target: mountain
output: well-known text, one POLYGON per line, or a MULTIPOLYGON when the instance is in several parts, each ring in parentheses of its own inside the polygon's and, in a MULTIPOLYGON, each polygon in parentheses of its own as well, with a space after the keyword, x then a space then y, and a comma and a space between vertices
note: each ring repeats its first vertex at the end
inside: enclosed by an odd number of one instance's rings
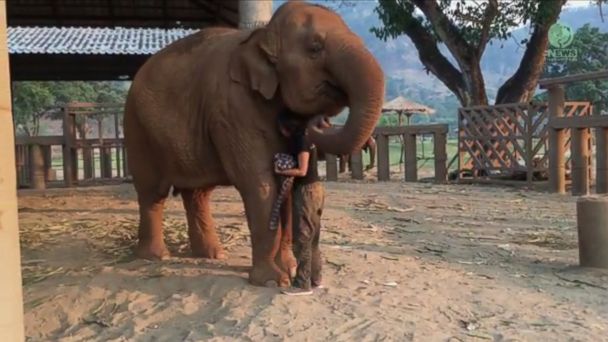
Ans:
MULTIPOLYGON (((432 74, 427 74, 418 58, 418 52, 409 38, 405 35, 385 42, 377 38, 369 31, 373 27, 378 27, 382 25, 374 10, 377 1, 347 1, 346 5, 330 0, 308 1, 330 7, 340 14, 351 29, 361 37, 382 66, 387 78, 386 95, 387 101, 399 95, 418 102, 428 105, 436 109, 437 113, 433 117, 414 116, 412 123, 433 122, 448 122, 453 129, 456 122, 456 114, 459 104, 455 96, 432 74)), ((529 28, 523 27, 512 31, 513 37, 504 41, 494 40, 487 47, 481 63, 489 97, 493 98, 501 84, 512 75, 518 66, 526 47, 519 43, 529 36, 529 28)), ((579 0, 577 6, 566 6, 560 16, 560 22, 567 24, 575 30, 587 23, 599 28, 604 32, 608 32, 608 17, 602 23, 598 7, 593 5, 581 6, 579 0)), ((451 60, 446 48, 442 46, 441 51, 451 60)), ((275 8, 285 1, 274 0, 275 8)), ((335 121, 340 122, 346 118, 342 115, 335 121)))

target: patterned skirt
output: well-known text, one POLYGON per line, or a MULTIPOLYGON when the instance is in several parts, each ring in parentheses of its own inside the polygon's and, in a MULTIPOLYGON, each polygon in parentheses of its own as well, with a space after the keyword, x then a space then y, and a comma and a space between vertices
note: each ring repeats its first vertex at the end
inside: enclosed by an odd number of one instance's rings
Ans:
MULTIPOLYGON (((281 206, 286 199, 293 186, 294 177, 289 177, 283 176, 281 182, 277 199, 273 205, 271 212, 270 223, 270 230, 277 230, 280 218, 280 212, 281 206)), ((293 156, 289 154, 279 153, 274 156, 274 165, 276 169, 283 170, 292 169, 297 167, 297 162, 293 156)))

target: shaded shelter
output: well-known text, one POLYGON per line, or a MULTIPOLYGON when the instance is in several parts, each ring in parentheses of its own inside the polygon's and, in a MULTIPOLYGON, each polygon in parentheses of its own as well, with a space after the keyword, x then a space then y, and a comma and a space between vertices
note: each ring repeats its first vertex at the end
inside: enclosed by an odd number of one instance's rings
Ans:
MULTIPOLYGON (((427 106, 408 100, 401 96, 398 96, 392 100, 387 102, 383 105, 382 112, 386 114, 391 113, 397 113, 398 117, 398 126, 402 126, 402 118, 404 114, 406 117, 406 125, 409 125, 412 114, 420 113, 430 115, 434 114, 435 110, 427 106)), ((399 164, 400 166, 403 163, 404 151, 405 150, 403 137, 400 137, 401 148, 399 164)), ((424 144, 423 142, 422 147, 423 157, 424 155, 424 144)))
POLYGON ((393 112, 397 113, 398 117, 399 126, 403 125, 402 124, 402 116, 405 115, 407 119, 407 125, 409 125, 411 116, 417 113, 431 115, 435 113, 435 110, 427 106, 408 100, 401 96, 398 96, 392 100, 387 102, 383 105, 382 112, 385 113, 389 113, 393 112))

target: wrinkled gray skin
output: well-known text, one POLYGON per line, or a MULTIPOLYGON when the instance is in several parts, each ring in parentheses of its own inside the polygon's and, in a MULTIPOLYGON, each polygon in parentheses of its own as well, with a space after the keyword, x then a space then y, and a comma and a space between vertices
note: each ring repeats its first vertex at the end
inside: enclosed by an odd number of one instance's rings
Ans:
POLYGON ((164 202, 171 188, 176 188, 182 197, 188 220, 188 232, 194 256, 219 259, 225 254, 219 242, 210 209, 210 194, 215 186, 234 185, 242 197, 251 234, 253 265, 249 275, 250 283, 258 285, 277 283, 282 286, 290 284, 287 272, 294 266, 290 235, 268 229, 271 207, 277 193, 277 181, 272 168, 272 155, 284 149, 285 143, 276 126, 276 114, 287 108, 303 117, 313 118, 319 114, 335 116, 346 106, 350 107, 350 116, 342 129, 322 129, 315 126, 318 120, 311 120, 308 139, 325 151, 335 154, 345 154, 362 147, 371 134, 378 120, 384 95, 384 77, 381 69, 360 38, 354 34, 337 14, 324 8, 298 1, 285 3, 275 13, 267 26, 253 31, 243 31, 223 28, 207 29, 173 43, 154 55, 141 67, 133 81, 126 104, 124 124, 128 162, 137 194, 140 213, 139 238, 136 255, 150 259, 161 259, 169 255, 163 239, 162 223, 164 202))

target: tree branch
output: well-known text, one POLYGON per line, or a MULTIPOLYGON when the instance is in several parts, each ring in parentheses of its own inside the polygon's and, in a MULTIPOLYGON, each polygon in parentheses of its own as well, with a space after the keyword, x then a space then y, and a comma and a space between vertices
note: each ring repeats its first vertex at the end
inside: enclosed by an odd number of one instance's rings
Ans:
POLYGON ((411 0, 424 14, 433 26, 435 32, 442 41, 448 48, 461 66, 464 61, 471 58, 472 47, 468 43, 462 36, 459 30, 443 12, 435 0, 411 0))
POLYGON ((492 23, 498 13, 498 0, 489 0, 486 8, 484 14, 482 25, 480 39, 476 50, 477 54, 480 58, 484 51, 489 40, 492 23))
POLYGON ((548 33, 549 29, 556 21, 566 0, 554 1, 540 1, 538 13, 549 13, 543 17, 543 22, 537 22, 534 26, 534 30, 527 44, 527 48, 515 73, 499 88, 496 99, 496 104, 509 103, 528 102, 531 98, 537 85, 537 81, 541 74, 545 60, 545 53, 548 43, 548 33))
POLYGON ((462 73, 450 63, 448 59, 439 51, 436 40, 422 25, 416 18, 410 17, 404 28, 404 32, 412 41, 418 51, 420 60, 424 66, 453 92, 459 99, 461 103, 467 103, 470 97, 467 93, 462 73))

